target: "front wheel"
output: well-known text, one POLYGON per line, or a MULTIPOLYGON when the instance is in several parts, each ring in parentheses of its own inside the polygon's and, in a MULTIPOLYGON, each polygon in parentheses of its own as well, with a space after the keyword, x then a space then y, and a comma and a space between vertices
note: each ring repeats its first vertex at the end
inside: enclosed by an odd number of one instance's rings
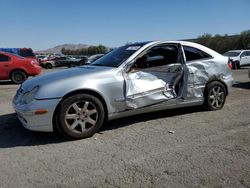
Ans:
POLYGON ((98 131, 102 125, 104 121, 105 113, 103 105, 98 98, 88 94, 77 94, 67 98, 59 104, 58 110, 56 114, 57 123, 56 127, 59 132, 64 136, 71 139, 79 139, 89 137, 98 131))
POLYGON ((69 63, 68 66, 68 68, 74 67, 74 64, 73 63, 69 63))
POLYGON ((205 94, 204 100, 204 104, 205 108, 212 111, 221 109, 224 105, 226 98, 226 90, 225 86, 221 83, 217 81, 215 81, 210 83, 209 83, 206 88, 205 91, 204 96, 205 94))

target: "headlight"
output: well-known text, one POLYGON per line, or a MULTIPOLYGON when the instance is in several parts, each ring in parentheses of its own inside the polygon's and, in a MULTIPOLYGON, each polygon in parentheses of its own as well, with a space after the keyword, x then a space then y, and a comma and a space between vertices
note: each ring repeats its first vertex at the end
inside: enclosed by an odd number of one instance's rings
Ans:
POLYGON ((22 103, 23 103, 27 104, 31 102, 34 98, 39 89, 39 86, 35 86, 31 91, 25 93, 22 98, 22 103))

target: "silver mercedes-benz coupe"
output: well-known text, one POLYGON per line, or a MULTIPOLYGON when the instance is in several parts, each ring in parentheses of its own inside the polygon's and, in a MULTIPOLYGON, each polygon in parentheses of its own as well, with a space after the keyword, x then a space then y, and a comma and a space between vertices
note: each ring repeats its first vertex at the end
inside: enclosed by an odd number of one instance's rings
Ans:
POLYGON ((25 128, 36 131, 44 131, 48 132, 57 131, 68 138, 72 139, 76 139, 88 137, 97 132, 105 121, 127 116, 161 110, 191 106, 199 105, 204 107, 209 110, 217 110, 223 107, 227 96, 233 83, 233 79, 231 71, 228 66, 228 58, 223 56, 208 48, 195 43, 180 41, 166 41, 162 42, 156 41, 130 44, 117 48, 108 53, 101 58, 91 64, 87 65, 42 75, 24 82, 18 90, 13 100, 13 105, 20 121, 25 128))

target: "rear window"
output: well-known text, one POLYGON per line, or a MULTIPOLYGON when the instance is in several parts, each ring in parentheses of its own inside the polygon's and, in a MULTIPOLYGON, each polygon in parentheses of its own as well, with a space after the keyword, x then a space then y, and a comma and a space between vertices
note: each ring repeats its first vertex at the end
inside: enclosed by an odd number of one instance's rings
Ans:
POLYGON ((3 54, 0 54, 0 62, 4 62, 9 61, 10 58, 7 56, 3 54))
POLYGON ((19 55, 23 57, 35 57, 35 55, 31 49, 20 49, 19 55))
POLYGON ((250 51, 246 51, 246 56, 250 56, 250 51))
POLYGON ((202 59, 210 58, 213 56, 211 56, 205 52, 196 48, 188 46, 183 46, 185 55, 186 57, 186 61, 190 61, 202 59))

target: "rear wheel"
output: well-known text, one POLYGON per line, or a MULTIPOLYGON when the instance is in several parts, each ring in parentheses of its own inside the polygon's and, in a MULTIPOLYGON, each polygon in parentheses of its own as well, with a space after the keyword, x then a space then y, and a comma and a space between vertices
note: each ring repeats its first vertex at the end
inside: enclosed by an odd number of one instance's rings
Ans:
POLYGON ((58 111, 56 114, 56 127, 59 132, 64 136, 71 139, 79 139, 89 137, 98 131, 102 125, 104 121, 105 113, 104 108, 102 104, 99 99, 91 95, 85 94, 76 94, 65 99, 59 106, 58 111))
POLYGON ((12 82, 16 84, 20 84, 24 82, 27 78, 27 76, 25 72, 21 71, 16 71, 12 72, 10 77, 11 77, 12 82))
POLYGON ((74 67, 74 64, 73 63, 69 63, 68 66, 68 68, 74 67))
POLYGON ((210 83, 209 83, 206 88, 205 91, 204 105, 206 109, 211 110, 217 110, 221 109, 224 105, 226 98, 226 90, 225 86, 221 83, 217 81, 215 81, 210 83))
POLYGON ((53 67, 51 63, 47 63, 45 66, 46 69, 52 69, 52 67, 53 67))

